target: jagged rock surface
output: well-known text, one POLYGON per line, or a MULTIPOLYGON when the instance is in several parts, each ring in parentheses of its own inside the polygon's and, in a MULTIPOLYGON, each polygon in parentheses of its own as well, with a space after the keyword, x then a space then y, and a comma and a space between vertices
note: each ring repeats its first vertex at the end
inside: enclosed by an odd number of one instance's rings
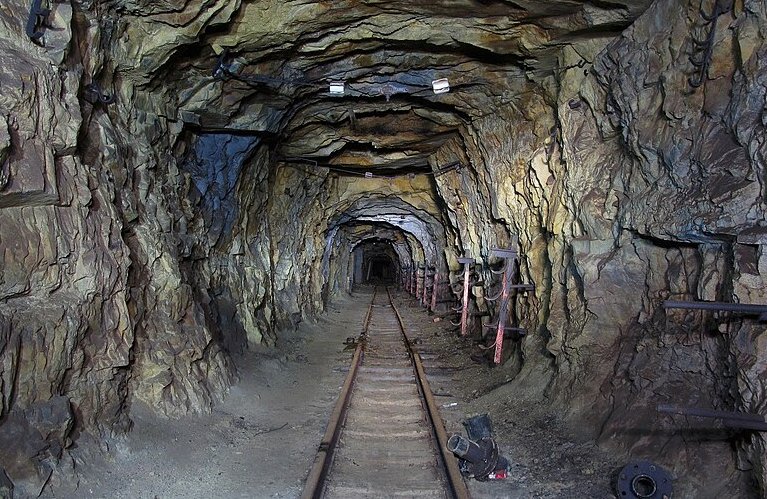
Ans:
MULTIPOLYGON (((354 272, 354 248, 384 242, 404 267, 428 262, 457 280, 457 258, 467 253, 480 260, 479 275, 490 284, 490 250, 520 240, 522 276, 537 289, 517 303, 528 336, 507 349, 512 391, 522 397, 544 397, 604 446, 624 455, 655 458, 675 471, 683 496, 722 491, 749 493, 751 477, 766 490, 767 464, 763 437, 723 434, 722 441, 696 441, 677 431, 687 422, 655 414, 654 404, 667 402, 761 413, 765 405, 763 327, 752 319, 663 311, 659 303, 666 298, 764 302, 765 244, 765 5, 757 0, 738 0, 717 19, 711 63, 699 89, 691 88, 693 41, 708 35, 697 2, 474 2, 426 5, 403 2, 76 1, 53 4, 41 48, 24 35, 28 3, 10 0, 0 8, 0 110, 0 442, 32 434, 24 448, 0 453, 0 463, 19 491, 38 492, 57 468, 68 472, 66 449, 81 431, 104 437, 130 429, 130 404, 143 403, 168 416, 209 409, 236 376, 230 356, 255 344, 275 344, 281 329, 320 313, 333 294, 347 289, 354 272), (433 96, 430 82, 448 76, 452 91, 433 96), (348 95, 328 96, 327 83, 344 79, 348 95)), ((476 286, 473 307, 493 315, 494 307, 476 286)))

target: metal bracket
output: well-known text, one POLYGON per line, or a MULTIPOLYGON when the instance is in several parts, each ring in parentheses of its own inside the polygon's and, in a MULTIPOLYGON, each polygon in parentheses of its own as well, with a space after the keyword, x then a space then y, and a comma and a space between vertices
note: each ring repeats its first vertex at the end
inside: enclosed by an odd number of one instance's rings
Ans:
POLYGON ((507 249, 493 248, 490 252, 490 256, 492 256, 505 259, 509 259, 516 258, 518 254, 516 250, 511 249, 507 249))
MULTIPOLYGON (((526 329, 524 328, 508 326, 504 326, 503 329, 504 333, 510 333, 508 332, 517 333, 522 336, 526 335, 526 329)), ((483 324, 484 329, 485 328, 499 330, 497 322, 496 324, 483 324)))
POLYGON ((462 166, 458 160, 454 162, 450 163, 439 168, 432 173, 436 177, 452 171, 456 171, 460 170, 462 166))

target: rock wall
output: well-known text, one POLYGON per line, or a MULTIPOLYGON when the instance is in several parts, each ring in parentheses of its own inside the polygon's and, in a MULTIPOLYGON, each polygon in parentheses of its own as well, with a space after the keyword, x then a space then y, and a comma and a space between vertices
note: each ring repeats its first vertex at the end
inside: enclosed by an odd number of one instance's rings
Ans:
MULTIPOLYGON (((130 428, 130 406, 140 402, 167 416, 207 410, 237 376, 230 357, 253 345, 277 343, 279 330, 316 316, 334 294, 345 290, 354 268, 349 248, 372 237, 390 241, 402 265, 435 264, 440 271, 458 271, 457 257, 468 254, 480 260, 479 277, 491 283, 489 250, 520 240, 522 276, 537 289, 517 304, 528 337, 507 349, 513 382, 502 389, 516 397, 544 397, 590 437, 620 453, 656 459, 684 476, 681 495, 749 490, 746 481, 755 477, 764 491, 767 467, 764 438, 686 428, 684 419, 658 416, 652 408, 662 402, 760 412, 765 408, 763 327, 752 318, 662 311, 661 301, 669 298, 759 302, 765 300, 764 208, 765 5, 757 0, 738 0, 717 19, 711 63, 699 89, 691 86, 701 75, 688 59, 709 28, 694 3, 659 0, 617 38, 647 4, 642 1, 579 7, 572 2, 534 2, 529 8, 489 6, 472 18, 463 8, 404 4, 391 12, 370 3, 353 10, 345 3, 81 1, 53 3, 48 25, 32 18, 32 39, 24 32, 29 3, 9 0, 0 8, 0 110, 0 450, 0 485, 6 473, 21 494, 36 494, 57 471, 72 466, 65 449, 84 432, 102 442, 130 428), (325 99, 311 83, 344 74, 356 84, 358 105, 325 99), (450 68, 453 91, 433 98, 428 83, 450 68), (436 173, 458 160, 461 169, 436 173), (423 174, 426 157, 434 172, 423 174)), ((474 289, 476 309, 494 313, 480 286, 474 289)))
POLYGON ((209 283, 223 278, 254 279, 236 269, 220 270, 237 265, 228 245, 219 241, 223 228, 233 225, 234 216, 204 218, 193 203, 210 204, 219 198, 232 199, 229 192, 205 190, 192 173, 181 172, 175 151, 185 140, 177 123, 159 113, 150 96, 125 84, 102 90, 90 103, 96 74, 107 81, 114 76, 98 47, 105 36, 93 11, 81 10, 79 5, 53 4, 50 33, 43 48, 23 35, 28 3, 13 0, 0 9, 0 56, 6 70, 2 78, 0 152, 3 179, 0 188, 0 255, 0 416, 0 463, 20 496, 36 496, 46 483, 73 468, 65 450, 83 433, 95 435, 98 441, 130 429, 129 406, 140 401, 166 416, 207 410, 231 383, 234 373, 225 351, 242 347, 224 337, 214 313, 226 315, 221 299, 208 295, 209 283))
POLYGON ((764 3, 741 1, 718 18, 708 77, 699 89, 688 83, 696 68, 687 60, 693 49, 692 38, 702 39, 706 33, 697 1, 680 8, 679 2, 658 1, 617 39, 576 43, 562 52, 555 76, 510 105, 499 105, 493 115, 472 121, 455 143, 444 146, 432 160, 441 165, 465 151, 467 167, 457 174, 442 176, 438 187, 462 244, 453 250, 485 256, 489 247, 508 244, 510 234, 519 234, 525 277, 537 285, 535 296, 520 300, 523 322, 531 333, 519 345, 522 365, 509 393, 518 397, 546 397, 576 425, 615 451, 662 462, 680 476, 681 496, 713 497, 747 491, 753 477, 764 487, 764 443, 762 437, 730 432, 713 423, 658 415, 654 409, 658 403, 760 412, 765 408, 758 350, 765 328, 753 318, 662 310, 663 299, 765 302, 761 283, 767 271, 762 255, 764 240, 764 103, 764 3), (464 194, 475 177, 479 184, 476 197, 464 194), (733 440, 740 449, 736 456, 731 450, 733 440))

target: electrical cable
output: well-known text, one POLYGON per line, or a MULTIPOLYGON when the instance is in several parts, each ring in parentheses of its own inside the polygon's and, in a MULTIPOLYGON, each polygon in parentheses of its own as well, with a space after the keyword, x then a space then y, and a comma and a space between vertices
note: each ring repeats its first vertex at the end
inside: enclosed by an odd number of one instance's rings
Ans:
MULTIPOLYGON (((450 163, 434 171, 412 173, 414 172, 390 175, 375 174, 369 171, 361 171, 345 168, 327 165, 320 165, 318 161, 314 159, 301 157, 282 157, 276 159, 287 164, 296 163, 307 163, 312 164, 317 168, 325 168, 332 172, 364 177, 365 178, 374 178, 393 179, 407 176, 407 177, 419 175, 432 176, 436 177, 452 171, 460 171, 464 166, 458 161, 450 163)), ((303 170, 315 175, 322 176, 306 170, 303 170)))
MULTIPOLYGON (((218 57, 212 75, 214 79, 223 81, 230 79, 242 82, 252 87, 258 87, 264 85, 288 85, 313 88, 318 90, 325 89, 334 80, 327 78, 328 83, 321 83, 303 78, 288 78, 251 74, 247 75, 239 74, 233 70, 231 64, 227 62, 228 51, 224 49, 218 57)), ((344 92, 348 89, 349 93, 370 97, 383 95, 388 102, 393 95, 400 94, 416 95, 433 89, 433 84, 425 84, 411 83, 403 84, 390 81, 382 84, 370 83, 347 83, 343 80, 344 92)))

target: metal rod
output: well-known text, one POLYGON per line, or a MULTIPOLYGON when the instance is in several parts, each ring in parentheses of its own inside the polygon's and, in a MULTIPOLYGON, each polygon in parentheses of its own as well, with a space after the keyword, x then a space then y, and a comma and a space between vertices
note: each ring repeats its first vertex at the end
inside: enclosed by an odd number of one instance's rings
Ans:
POLYGON ((506 271, 504 271, 502 279, 502 290, 498 324, 496 332, 495 346, 494 363, 498 366, 501 362, 505 325, 508 318, 509 301, 510 293, 509 285, 511 284, 511 276, 509 270, 512 266, 507 264, 506 271))
POLYGON ((767 305, 720 302, 700 301, 678 301, 668 300, 663 302, 663 307, 667 309, 686 309, 705 310, 731 312, 741 313, 751 315, 760 315, 760 320, 767 320, 767 305))
POLYGON ((764 416, 750 413, 724 411, 699 408, 694 408, 674 406, 665 404, 660 404, 656 407, 658 412, 692 416, 733 420, 744 421, 758 422, 765 423, 764 416))
POLYGON ((432 313, 436 313, 436 309, 438 294, 440 276, 438 272, 435 272, 433 280, 432 292, 430 309, 432 313))
POLYGON ((726 427, 744 429, 748 429, 758 431, 767 431, 767 423, 763 422, 742 420, 723 419, 723 423, 726 427))
POLYGON ((461 335, 465 337, 468 333, 468 323, 469 301, 470 275, 471 266, 475 261, 471 258, 463 258, 458 260, 464 265, 464 279, 463 288, 462 305, 463 305, 460 324, 461 324, 461 335))

